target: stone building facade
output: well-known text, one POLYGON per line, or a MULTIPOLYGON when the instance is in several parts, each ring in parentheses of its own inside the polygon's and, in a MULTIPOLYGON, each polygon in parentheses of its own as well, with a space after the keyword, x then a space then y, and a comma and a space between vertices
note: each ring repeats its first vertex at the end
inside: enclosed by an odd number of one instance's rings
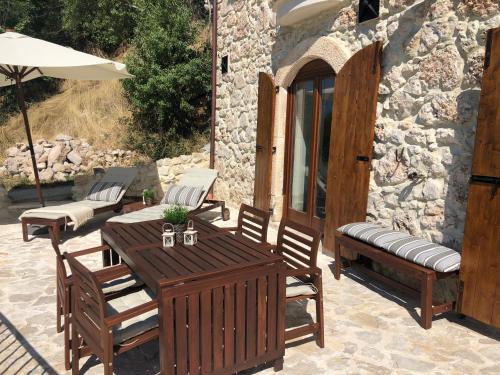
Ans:
POLYGON ((215 149, 216 165, 221 177, 216 187, 215 195, 232 203, 252 202, 254 185, 258 82, 258 72, 271 73, 280 89, 276 101, 274 143, 277 148, 273 161, 272 193, 273 219, 280 220, 282 213, 283 199, 284 149, 287 88, 300 68, 313 59, 324 59, 337 73, 353 53, 376 41, 383 41, 382 75, 379 91, 368 205, 368 220, 399 228, 460 250, 463 236, 467 196, 476 125, 487 30, 500 26, 499 1, 493 0, 381 0, 379 18, 358 24, 357 16, 359 0, 335 0, 329 9, 291 26, 279 26, 276 21, 277 1, 259 0, 219 0, 218 57, 228 56, 229 68, 226 74, 218 73, 216 144, 215 149))

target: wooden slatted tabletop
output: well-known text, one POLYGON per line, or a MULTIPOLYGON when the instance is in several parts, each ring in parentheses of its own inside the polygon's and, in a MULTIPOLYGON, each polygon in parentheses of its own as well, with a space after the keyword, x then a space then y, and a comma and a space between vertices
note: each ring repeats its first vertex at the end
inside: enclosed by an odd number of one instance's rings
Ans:
POLYGON ((272 253, 268 250, 256 243, 243 237, 236 236, 212 224, 195 217, 193 220, 195 228, 198 232, 198 243, 193 246, 178 244, 171 248, 163 248, 161 235, 162 231, 163 221, 159 220, 130 224, 113 224, 101 229, 102 240, 117 252, 125 261, 144 281, 151 288, 156 291, 162 287, 203 278, 283 260, 281 257, 272 253))

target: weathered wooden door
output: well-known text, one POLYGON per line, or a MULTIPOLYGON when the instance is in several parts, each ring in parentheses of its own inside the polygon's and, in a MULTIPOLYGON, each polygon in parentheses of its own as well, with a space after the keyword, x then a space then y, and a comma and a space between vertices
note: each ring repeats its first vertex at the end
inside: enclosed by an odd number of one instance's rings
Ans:
POLYGON ((464 314, 480 321, 500 327, 500 28, 488 31, 487 44, 477 128, 471 181, 469 189, 467 215, 464 238, 460 276, 461 283, 460 294, 460 311, 464 314))
POLYGON ((337 75, 334 99, 333 122, 330 143, 328 170, 328 187, 326 205, 326 218, 324 230, 324 248, 330 251, 334 251, 334 237, 336 229, 343 224, 356 221, 364 221, 366 217, 370 173, 378 92, 381 70, 381 60, 382 42, 377 42, 356 53, 343 67, 337 75))
POLYGON ((257 124, 256 147, 255 175, 254 188, 254 207, 267 211, 270 207, 272 167, 273 144, 274 126, 275 102, 276 92, 274 82, 272 78, 268 73, 259 72, 259 79, 258 108, 257 124))

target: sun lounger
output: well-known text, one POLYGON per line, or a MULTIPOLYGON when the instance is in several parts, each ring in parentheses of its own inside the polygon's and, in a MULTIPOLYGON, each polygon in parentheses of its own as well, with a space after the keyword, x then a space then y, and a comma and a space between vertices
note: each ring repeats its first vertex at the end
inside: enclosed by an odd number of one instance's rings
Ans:
POLYGON ((109 168, 98 183, 118 183, 122 185, 121 189, 116 199, 110 200, 96 200, 86 199, 79 201, 57 206, 42 207, 25 211, 19 218, 22 222, 23 240, 28 242, 28 225, 41 225, 50 226, 54 232, 57 241, 60 241, 60 229, 61 225, 72 226, 74 230, 83 225, 94 216, 101 213, 121 210, 123 197, 136 176, 138 172, 136 168, 117 168, 109 168))
MULTIPOLYGON (((198 187, 202 187, 202 193, 196 203, 191 206, 185 206, 190 212, 195 214, 208 211, 220 207, 222 216, 224 220, 228 219, 224 201, 220 201, 207 199, 209 193, 218 176, 218 171, 206 168, 193 168, 186 171, 179 181, 178 186, 198 187)), ((107 223, 134 223, 160 219, 164 210, 173 206, 173 204, 161 203, 158 205, 149 207, 122 215, 110 218, 107 223)))

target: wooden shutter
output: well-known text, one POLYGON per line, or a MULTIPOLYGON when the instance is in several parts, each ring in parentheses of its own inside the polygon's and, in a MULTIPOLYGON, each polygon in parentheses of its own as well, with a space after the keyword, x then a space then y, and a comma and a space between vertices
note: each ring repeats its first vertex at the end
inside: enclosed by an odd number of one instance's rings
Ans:
POLYGON ((473 160, 472 175, 481 176, 493 176, 500 177, 500 133, 499 129, 500 115, 500 77, 499 73, 500 65, 500 28, 488 31, 486 51, 484 68, 481 91, 480 105, 477 124, 475 144, 475 151, 473 160))
POLYGON ((267 211, 270 207, 272 166, 273 145, 274 125, 275 103, 276 92, 274 82, 270 75, 260 71, 259 76, 258 111, 257 122, 256 149, 255 173, 254 192, 254 207, 267 211))
POLYGON ((343 67, 338 74, 335 82, 334 103, 328 169, 326 215, 324 234, 324 247, 330 251, 334 251, 334 237, 336 229, 343 224, 356 221, 364 221, 366 217, 370 172, 378 92, 381 70, 381 58, 382 42, 377 42, 356 53, 343 67))
POLYGON ((465 314, 485 323, 500 327, 500 107, 500 28, 488 31, 487 44, 477 128, 471 181, 469 189, 467 215, 465 229, 460 276, 461 283, 460 300, 460 311, 465 314))

